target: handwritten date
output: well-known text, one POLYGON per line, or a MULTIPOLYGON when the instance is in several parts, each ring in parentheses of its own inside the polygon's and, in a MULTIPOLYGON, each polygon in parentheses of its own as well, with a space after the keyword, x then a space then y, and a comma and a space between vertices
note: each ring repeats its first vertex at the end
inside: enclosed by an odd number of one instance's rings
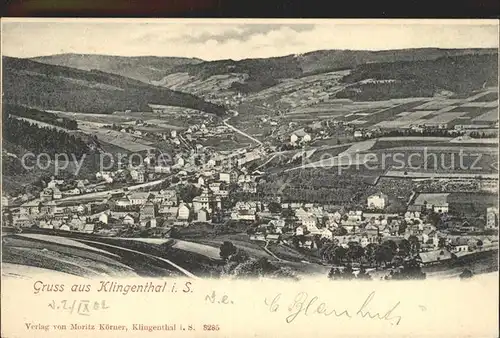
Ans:
POLYGON ((52 300, 47 306, 53 310, 58 310, 68 312, 71 314, 75 313, 79 315, 88 316, 93 312, 105 310, 109 308, 105 300, 98 301, 82 300, 66 300, 58 301, 52 300))

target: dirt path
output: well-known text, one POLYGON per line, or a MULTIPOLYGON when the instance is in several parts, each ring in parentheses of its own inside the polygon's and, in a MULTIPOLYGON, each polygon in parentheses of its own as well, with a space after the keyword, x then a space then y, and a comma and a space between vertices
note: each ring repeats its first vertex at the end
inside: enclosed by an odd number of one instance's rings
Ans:
POLYGON ((224 120, 223 121, 224 125, 225 125, 233 130, 238 133, 246 137, 260 145, 263 145, 263 143, 250 135, 240 130, 226 122, 230 119, 228 118, 224 120))
POLYGON ((289 262, 287 261, 282 259, 276 256, 273 252, 268 249, 268 247, 269 241, 266 241, 266 243, 263 249, 269 254, 273 257, 280 262, 289 262))

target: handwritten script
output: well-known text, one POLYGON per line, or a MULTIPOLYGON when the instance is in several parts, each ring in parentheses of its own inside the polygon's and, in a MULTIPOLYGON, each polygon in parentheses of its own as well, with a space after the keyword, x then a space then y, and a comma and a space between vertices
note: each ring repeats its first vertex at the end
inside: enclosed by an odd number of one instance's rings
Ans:
MULTIPOLYGON (((373 300, 375 296, 375 292, 371 292, 362 303, 353 310, 345 309, 336 309, 326 303, 321 301, 318 296, 311 296, 305 292, 299 292, 294 298, 288 307, 285 308, 287 315, 285 319, 287 323, 291 323, 301 316, 321 315, 327 317, 340 317, 350 319, 357 317, 366 319, 386 321, 393 325, 399 325, 402 319, 401 315, 396 315, 395 313, 400 303, 399 301, 385 310, 381 311, 373 310, 373 300)), ((283 311, 282 304, 282 294, 280 293, 271 298, 266 298, 264 302, 270 312, 278 312, 283 311)))
POLYGON ((89 316, 93 312, 105 310, 109 308, 105 300, 98 301, 82 300, 66 300, 58 301, 52 300, 47 306, 53 310, 65 311, 71 314, 76 313, 85 316, 89 316))

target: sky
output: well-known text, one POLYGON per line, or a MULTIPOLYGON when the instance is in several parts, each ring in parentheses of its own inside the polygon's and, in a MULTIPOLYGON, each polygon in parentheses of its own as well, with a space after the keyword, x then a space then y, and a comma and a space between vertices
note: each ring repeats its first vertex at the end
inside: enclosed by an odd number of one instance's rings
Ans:
POLYGON ((499 28, 497 20, 385 20, 234 20, 221 20, 197 19, 171 20, 159 19, 146 21, 142 20, 62 19, 2 19, 2 47, 3 55, 18 57, 30 57, 66 53, 77 53, 134 56, 152 55, 159 56, 196 57, 204 60, 257 58, 305 53, 310 51, 326 49, 376 50, 430 47, 445 48, 499 48, 499 28))

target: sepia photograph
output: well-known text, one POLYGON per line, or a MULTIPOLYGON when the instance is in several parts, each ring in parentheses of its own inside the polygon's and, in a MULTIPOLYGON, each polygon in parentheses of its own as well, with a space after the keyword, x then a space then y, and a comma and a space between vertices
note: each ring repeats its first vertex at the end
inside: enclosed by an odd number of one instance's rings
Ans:
POLYGON ((2 278, 17 278, 50 270, 67 276, 234 278, 268 278, 299 280, 307 275, 333 280, 399 280, 466 279, 498 271, 498 22, 385 21, 277 20, 273 21, 225 20, 150 20, 146 22, 102 20, 11 20, 2 21, 2 278))
POLYGON ((2 19, 1 237, 2 337, 139 337, 146 336, 227 337, 331 337, 498 337, 498 219, 499 22, 495 20, 378 20, 36 19, 2 19))

